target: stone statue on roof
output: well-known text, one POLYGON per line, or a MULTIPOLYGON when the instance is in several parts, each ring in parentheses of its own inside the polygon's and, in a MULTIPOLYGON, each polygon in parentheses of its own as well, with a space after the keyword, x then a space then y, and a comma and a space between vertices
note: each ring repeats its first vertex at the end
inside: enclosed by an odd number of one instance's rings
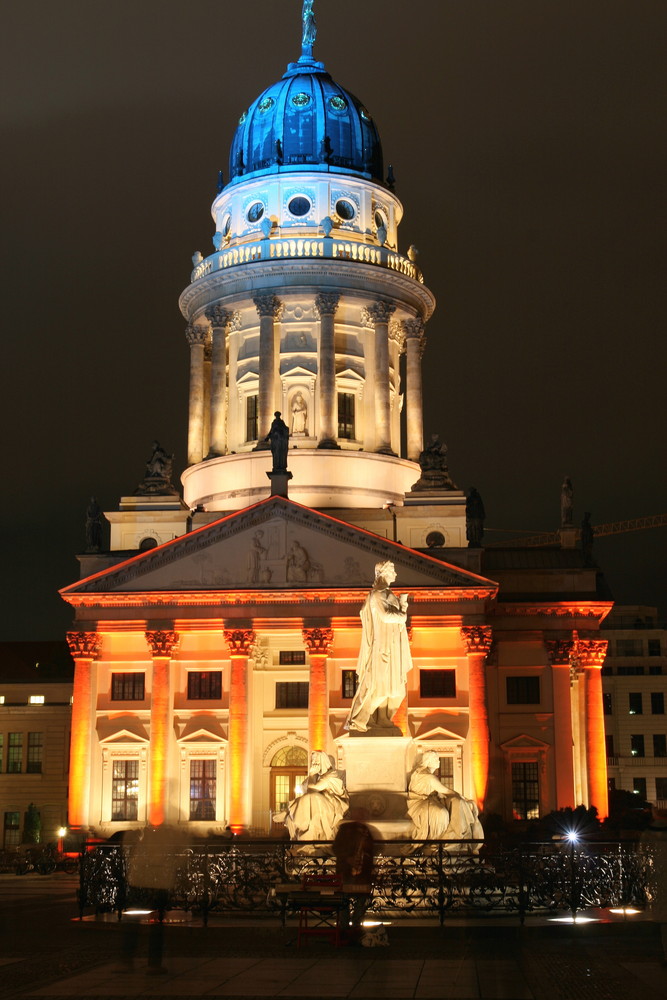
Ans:
POLYGON ((313 48, 317 32, 317 25, 313 9, 314 5, 314 0, 304 0, 302 12, 303 33, 302 38, 302 54, 308 56, 312 56, 313 48))

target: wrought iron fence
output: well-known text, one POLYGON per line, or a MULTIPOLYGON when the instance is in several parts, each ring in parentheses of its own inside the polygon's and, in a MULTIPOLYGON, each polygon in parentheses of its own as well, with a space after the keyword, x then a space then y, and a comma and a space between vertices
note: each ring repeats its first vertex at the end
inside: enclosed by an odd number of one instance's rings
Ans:
MULTIPOLYGON (((433 915, 443 923, 448 914, 467 915, 516 914, 522 923, 528 914, 564 910, 574 913, 585 908, 643 906, 654 897, 654 862, 649 850, 638 850, 635 842, 612 842, 571 845, 546 843, 491 849, 488 844, 450 841, 383 841, 376 857, 369 911, 383 917, 433 915)), ((164 868, 174 874, 165 893, 142 883, 141 871, 134 865, 131 883, 127 874, 132 849, 115 844, 101 845, 81 855, 79 902, 81 915, 88 909, 121 913, 130 906, 181 908, 201 913, 206 923, 209 913, 246 912, 285 913, 285 893, 276 892, 277 887, 299 883, 307 875, 335 871, 335 859, 330 844, 240 840, 223 845, 200 845, 174 848, 164 868)))

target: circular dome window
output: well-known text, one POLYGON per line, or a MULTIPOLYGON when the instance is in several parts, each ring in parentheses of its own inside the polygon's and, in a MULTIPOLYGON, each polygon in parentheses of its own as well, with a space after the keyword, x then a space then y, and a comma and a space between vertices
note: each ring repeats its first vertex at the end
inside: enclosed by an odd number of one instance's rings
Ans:
POLYGON ((311 208, 311 203, 309 199, 303 196, 296 196, 289 201, 288 205, 288 209, 291 214, 296 217, 302 217, 307 215, 311 208))
POLYGON ((144 552, 150 550, 158 546, 157 539, 149 536, 142 539, 139 545, 139 551, 144 552))
POLYGON ((365 107, 360 107, 360 114, 363 120, 367 122, 371 122, 372 118, 371 116, 365 107))
POLYGON ((227 213, 225 217, 223 222, 222 229, 222 233, 224 237, 228 236, 231 228, 231 214, 227 213))
POLYGON ((445 537, 441 531, 431 531, 426 537, 426 545, 430 548, 436 548, 443 547, 445 543, 445 537))
POLYGON ((374 221, 377 230, 382 227, 387 228, 387 220, 385 214, 377 209, 374 215, 374 221))
POLYGON ((310 95, 304 92, 300 92, 292 96, 291 100, 293 105, 299 108, 306 107, 310 103, 311 99, 310 95))
POLYGON ((246 213, 246 218, 249 223, 256 223, 261 219, 264 213, 264 204, 258 200, 249 207, 246 213))
POLYGON ((260 113, 264 114, 271 109, 274 105, 274 99, 270 97, 266 97, 260 102, 258 106, 260 113))
POLYGON ((356 207, 349 199, 339 199, 336 203, 335 210, 340 218, 345 221, 350 221, 356 216, 356 207))
POLYGON ((330 98, 329 103, 330 107, 334 110, 340 112, 347 110, 347 102, 343 96, 339 95, 335 95, 330 98))

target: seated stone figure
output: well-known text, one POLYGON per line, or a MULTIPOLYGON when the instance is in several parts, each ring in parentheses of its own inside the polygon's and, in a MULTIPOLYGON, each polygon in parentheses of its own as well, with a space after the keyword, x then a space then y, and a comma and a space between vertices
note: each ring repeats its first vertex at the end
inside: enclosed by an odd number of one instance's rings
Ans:
MULTIPOLYGON (((478 818, 478 809, 476 804, 443 784, 434 772, 439 766, 439 756, 433 751, 427 751, 422 756, 410 779, 408 799, 408 811, 413 823, 412 839, 451 840, 474 840, 483 838, 483 830, 478 818)), ((479 845, 474 845, 475 852, 479 849, 479 845)))
POLYGON ((334 767, 334 761, 325 752, 315 751, 311 754, 309 773, 304 785, 302 793, 289 803, 283 819, 291 840, 317 840, 328 841, 334 839, 339 825, 349 806, 349 797, 340 773, 334 767))

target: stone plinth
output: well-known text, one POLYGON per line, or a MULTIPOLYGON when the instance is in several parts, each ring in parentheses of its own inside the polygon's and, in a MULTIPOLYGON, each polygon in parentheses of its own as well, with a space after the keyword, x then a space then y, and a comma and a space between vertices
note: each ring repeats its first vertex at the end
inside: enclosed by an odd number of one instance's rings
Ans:
POLYGON ((413 739, 405 737, 373 737, 353 738, 346 736, 336 741, 343 751, 347 790, 350 795, 350 812, 352 816, 366 820, 383 839, 401 839, 410 836, 412 825, 407 812, 407 786, 408 776, 414 764, 415 753, 413 739))

